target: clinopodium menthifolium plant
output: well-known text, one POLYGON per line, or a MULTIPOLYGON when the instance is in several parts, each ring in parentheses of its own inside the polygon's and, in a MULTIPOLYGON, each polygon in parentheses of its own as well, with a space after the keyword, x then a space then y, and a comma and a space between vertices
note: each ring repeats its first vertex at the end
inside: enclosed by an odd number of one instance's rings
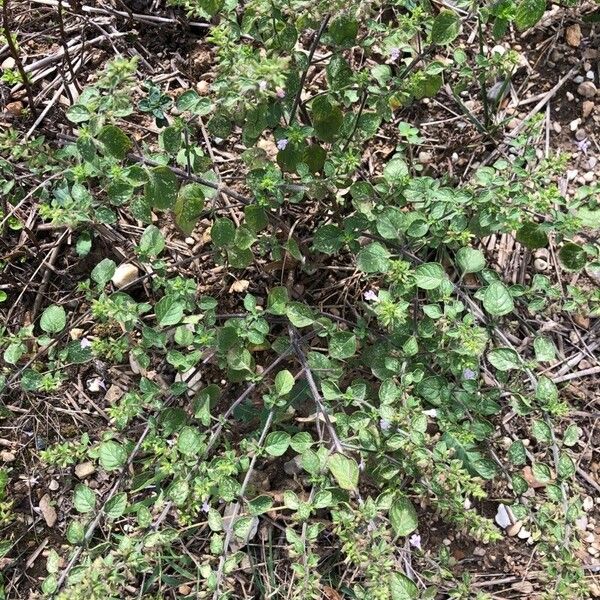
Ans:
POLYGON ((524 552, 536 559, 537 598, 580 599, 591 598, 581 557, 583 503, 594 482, 576 458, 582 430, 573 416, 572 398, 549 369, 562 355, 547 324, 600 317, 600 291, 586 278, 600 269, 598 195, 594 185, 582 185, 569 200, 560 185, 568 156, 540 151, 547 128, 543 106, 506 135, 508 118, 499 108, 522 62, 519 52, 490 50, 539 22, 547 8, 542 0, 502 0, 498 2, 349 2, 169 0, 167 4, 201 24, 214 69, 208 85, 175 90, 151 75, 136 55, 120 55, 107 62, 60 113, 60 133, 45 130, 25 139, 14 127, 0 134, 1 228, 6 240, 23 236, 32 251, 11 254, 6 243, 0 269, 30 261, 36 234, 21 207, 32 201, 43 232, 68 251, 69 269, 52 268, 24 322, 9 319, 24 294, 0 291, 6 321, 0 326, 2 424, 21 417, 23 409, 64 424, 42 441, 32 432, 26 449, 61 491, 60 504, 50 495, 34 519, 62 518, 25 551, 18 544, 32 526, 10 492, 29 473, 6 461, 0 472, 1 553, 11 570, 25 561, 45 536, 43 568, 27 574, 31 596, 64 600, 120 598, 256 598, 380 600, 502 598, 473 583, 468 559, 476 548, 486 553, 524 552), (442 91, 486 152, 469 170, 433 177, 427 167, 427 135, 411 119, 417 106, 433 107, 442 91), (528 257, 543 248, 552 266, 509 281, 488 250, 487 239, 513 236, 528 257), (215 154, 237 163, 226 178, 215 154), (478 99, 482 110, 476 112, 466 97, 478 99))

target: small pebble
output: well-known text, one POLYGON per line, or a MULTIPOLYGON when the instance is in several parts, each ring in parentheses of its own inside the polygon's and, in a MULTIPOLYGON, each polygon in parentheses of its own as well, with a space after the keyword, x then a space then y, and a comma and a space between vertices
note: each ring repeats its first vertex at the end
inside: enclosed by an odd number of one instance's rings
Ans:
POLYGON ((586 78, 589 80, 593 81, 595 77, 594 72, 590 70, 586 72, 586 78))
POLYGON ((202 80, 197 83, 196 88, 197 92, 201 95, 205 95, 209 93, 210 88, 210 84, 206 81, 202 80))
POLYGON ((52 491, 57 491, 59 488, 59 482, 55 480, 51 480, 48 486, 48 488, 52 491))
POLYGON ((583 176, 583 178, 586 183, 590 183, 594 181, 595 176, 594 172, 590 171, 588 172, 586 172, 583 176))
POLYGON ((583 129, 578 129, 575 133, 575 137, 577 141, 581 141, 585 139, 587 136, 586 131, 583 129))
POLYGON ((570 122, 569 127, 572 132, 578 131, 577 130, 581 122, 581 119, 579 118, 570 122))
POLYGON ((418 153, 418 159, 420 163, 425 164, 429 164, 432 160, 433 156, 430 152, 424 151, 422 151, 418 153))
POLYGON ((587 98, 593 98, 596 94, 596 87, 594 83, 590 81, 585 81, 580 83, 577 89, 577 93, 581 96, 587 98))
POLYGON ((9 70, 13 69, 16 65, 15 59, 11 57, 7 57, 2 63, 1 66, 2 70, 9 70))
POLYGON ((579 47, 581 43, 582 39, 582 34, 581 30, 580 25, 576 23, 567 27, 565 31, 565 40, 569 46, 574 47, 579 47))
POLYGON ((0 458, 2 461, 7 463, 14 462, 17 456, 13 453, 8 451, 3 451, 1 452, 0 453, 0 458))
POLYGON ((75 474, 79 479, 83 479, 87 477, 95 472, 95 468, 94 464, 90 461, 86 461, 75 466, 75 474))
POLYGON ((585 100, 582 104, 582 117, 585 119, 590 116, 590 115, 594 109, 595 105, 593 101, 589 100, 585 100))
POLYGON ((578 75, 573 78, 574 83, 579 84, 580 84, 584 81, 584 77, 582 75, 578 75))
POLYGON ((111 280, 115 287, 120 288, 131 283, 138 278, 139 274, 138 268, 134 265, 130 263, 124 263, 117 268, 111 280))

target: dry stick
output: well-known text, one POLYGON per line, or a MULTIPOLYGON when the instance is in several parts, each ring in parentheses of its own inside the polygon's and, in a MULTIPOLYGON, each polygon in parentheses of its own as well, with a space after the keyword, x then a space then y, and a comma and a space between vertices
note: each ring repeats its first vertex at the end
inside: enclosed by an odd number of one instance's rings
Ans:
POLYGON ((9 4, 10 0, 3 0, 2 5, 3 25, 4 33, 11 55, 14 60, 18 70, 29 100, 29 106, 31 111, 34 116, 36 115, 36 110, 34 100, 33 92, 17 48, 13 39, 9 26, 9 4))
MULTIPOLYGON (((107 16, 118 16, 152 24, 181 24, 180 20, 169 18, 128 12, 88 6, 84 4, 81 8, 84 13, 104 15, 107 16)), ((56 7, 58 4, 58 0, 30 0, 34 4, 56 7)), ((189 22, 188 25, 201 28, 211 28, 210 24, 199 22, 189 22)), ((63 6, 68 10, 71 10, 71 5, 67 2, 63 2, 63 6)))
POLYGON ((41 283, 38 289, 31 313, 31 321, 34 322, 39 311, 44 295, 49 284, 52 271, 51 269, 56 261, 63 242, 66 236, 66 231, 59 239, 50 254, 45 264, 43 263, 45 267, 41 283))
MULTIPOLYGON (((229 517, 229 522, 225 527, 226 530, 223 551, 220 557, 216 577, 215 590, 213 594, 213 600, 218 600, 223 576, 223 571, 228 552, 228 549, 233 533, 234 522, 238 515, 241 507, 241 500, 250 481, 259 453, 257 451, 252 458, 250 464, 243 481, 239 494, 239 499, 235 505, 232 513, 229 517)), ((260 449, 264 441, 273 419, 274 412, 272 409, 269 413, 257 444, 260 449)))
MULTIPOLYGON (((64 50, 67 64, 70 74, 71 78, 71 82, 75 82, 75 74, 69 51, 64 27, 63 10, 63 4, 62 0, 58 0, 58 13, 59 29, 61 41, 61 44, 64 50)), ((70 101, 73 105, 74 100, 68 85, 66 85, 66 91, 70 101)))
POLYGON ((294 120, 296 112, 300 103, 302 93, 309 69, 310 69, 313 57, 322 35, 330 19, 330 15, 326 15, 322 21, 309 50, 307 66, 303 72, 301 78, 298 91, 296 95, 291 109, 288 123, 291 125, 294 120))
MULTIPOLYGON (((198 116, 198 121, 201 131, 209 156, 213 163, 215 171, 217 175, 219 184, 223 182, 218 168, 210 139, 201 116, 198 116)), ((222 200, 230 215, 235 224, 239 227, 239 220, 235 212, 228 202, 227 197, 225 193, 221 193, 222 200)), ((190 171, 187 176, 191 175, 190 171)), ((186 130, 186 136, 187 134, 187 128, 186 130)))
POLYGON ((580 67, 580 62, 571 68, 566 75, 563 76, 539 101, 519 125, 506 136, 504 141, 500 144, 497 147, 481 164, 486 165, 490 164, 508 145, 511 139, 513 139, 522 132, 530 119, 543 109, 547 103, 562 87, 565 83, 571 79, 573 75, 580 67))
POLYGON ((65 85, 63 82, 55 93, 52 99, 48 102, 46 106, 35 121, 31 128, 27 132, 23 138, 23 141, 25 141, 31 136, 50 110, 58 100, 65 89, 65 85))
POLYGON ((336 433, 328 413, 325 407, 310 368, 305 354, 300 344, 299 334, 296 328, 291 325, 289 327, 290 337, 294 351, 298 358, 304 371, 310 389, 318 409, 323 417, 332 442, 335 448, 338 453, 344 454, 343 446, 336 433))
POLYGON ((600 373, 600 366, 597 366, 586 369, 558 377, 553 378, 552 381, 555 383, 561 383, 567 381, 600 373))

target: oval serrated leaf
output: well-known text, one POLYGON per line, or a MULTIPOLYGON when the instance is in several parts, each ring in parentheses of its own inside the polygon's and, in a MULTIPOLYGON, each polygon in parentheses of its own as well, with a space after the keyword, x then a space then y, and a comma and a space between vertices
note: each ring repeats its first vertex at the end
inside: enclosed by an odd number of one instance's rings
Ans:
POLYGON ((400 498, 394 502, 390 508, 389 513, 390 521, 396 535, 403 536, 408 535, 416 530, 418 526, 418 519, 416 511, 411 501, 407 498, 400 498))
POLYGON ((353 490, 358 487, 359 473, 358 465, 354 459, 347 457, 339 453, 337 453, 330 456, 327 465, 329 470, 340 487, 345 490, 353 490))

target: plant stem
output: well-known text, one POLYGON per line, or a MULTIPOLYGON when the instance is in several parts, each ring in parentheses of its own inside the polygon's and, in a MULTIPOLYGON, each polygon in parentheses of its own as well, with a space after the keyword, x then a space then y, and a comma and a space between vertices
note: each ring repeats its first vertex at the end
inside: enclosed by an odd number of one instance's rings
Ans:
POLYGON ((29 107, 33 115, 36 116, 36 111, 33 93, 32 89, 19 54, 19 52, 13 39, 9 26, 9 4, 10 0, 3 0, 2 5, 3 28, 5 37, 12 57, 15 61, 15 63, 20 75, 28 97, 29 107))
POLYGON ((306 78, 312 62, 313 57, 322 35, 330 19, 330 15, 326 15, 322 21, 311 45, 308 56, 308 63, 301 77, 298 90, 291 109, 288 124, 292 125, 299 105, 306 78))

